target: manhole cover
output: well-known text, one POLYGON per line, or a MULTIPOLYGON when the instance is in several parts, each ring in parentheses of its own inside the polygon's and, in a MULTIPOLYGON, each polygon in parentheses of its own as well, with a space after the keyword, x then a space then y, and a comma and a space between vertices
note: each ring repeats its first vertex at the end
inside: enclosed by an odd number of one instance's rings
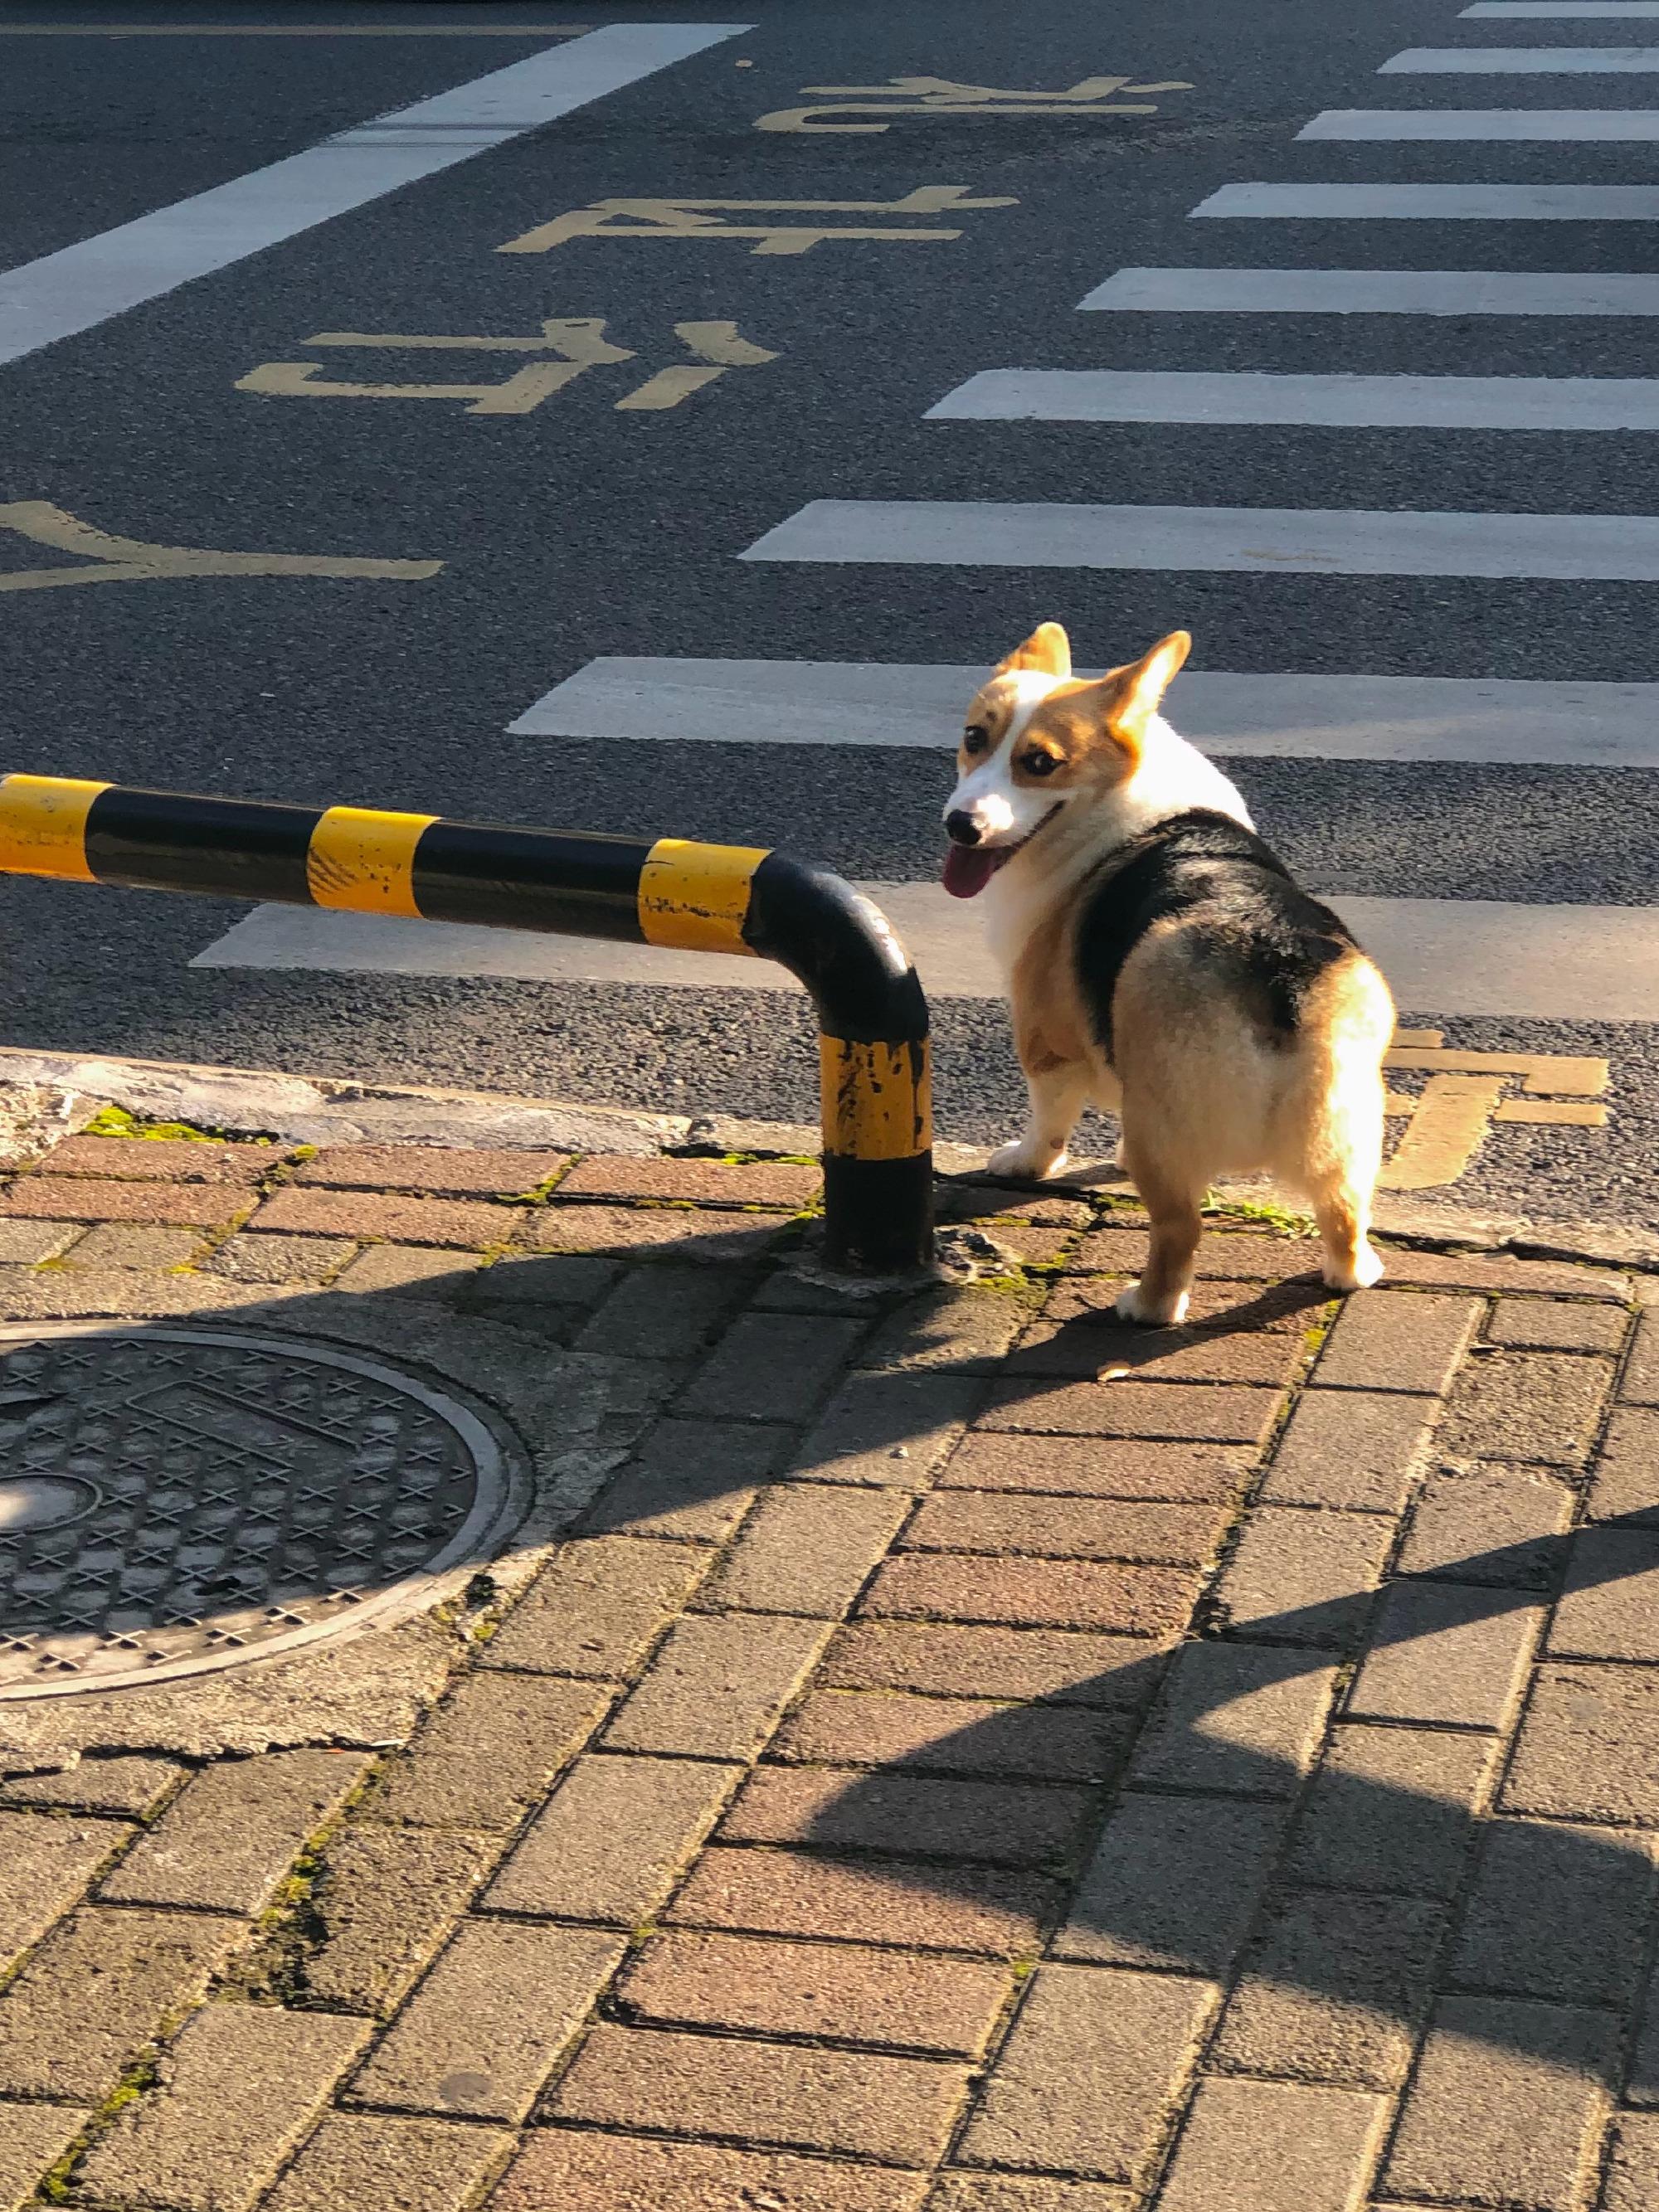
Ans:
POLYGON ((457 1401, 357 1354, 228 1332, 73 1326, 0 1329, 0 1699, 106 1688, 231 1665, 330 1637, 419 1605, 436 1573, 496 1550, 524 1506, 504 1455, 483 1422, 457 1401))

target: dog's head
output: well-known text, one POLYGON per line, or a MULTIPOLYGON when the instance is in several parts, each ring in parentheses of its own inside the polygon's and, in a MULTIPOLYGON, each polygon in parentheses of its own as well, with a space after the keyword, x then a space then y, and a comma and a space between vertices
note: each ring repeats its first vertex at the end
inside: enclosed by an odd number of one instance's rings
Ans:
POLYGON ((1140 659, 1091 682, 1073 680, 1068 635, 1060 623, 1047 622, 998 665, 970 704, 958 753, 958 781, 944 812, 951 844, 943 874, 946 890, 963 898, 975 896, 996 872, 1070 806, 1091 801, 1134 775, 1148 723, 1191 647, 1187 632, 1172 632, 1140 659))

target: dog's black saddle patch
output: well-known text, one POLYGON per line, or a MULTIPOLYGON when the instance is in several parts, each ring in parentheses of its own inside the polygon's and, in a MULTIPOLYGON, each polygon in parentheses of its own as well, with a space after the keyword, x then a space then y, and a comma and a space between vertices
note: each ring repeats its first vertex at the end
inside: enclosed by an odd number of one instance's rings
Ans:
POLYGON ((1109 856, 1085 888, 1074 945, 1079 979, 1095 1037, 1109 1064, 1113 1052, 1112 1004, 1124 963, 1147 929, 1163 920, 1178 920, 1193 960, 1214 969, 1217 986, 1242 1006, 1269 1040, 1286 1042, 1295 1035, 1308 989, 1324 970, 1358 945, 1338 915, 1300 890, 1273 848, 1251 830, 1221 812, 1196 808, 1164 820, 1109 856))

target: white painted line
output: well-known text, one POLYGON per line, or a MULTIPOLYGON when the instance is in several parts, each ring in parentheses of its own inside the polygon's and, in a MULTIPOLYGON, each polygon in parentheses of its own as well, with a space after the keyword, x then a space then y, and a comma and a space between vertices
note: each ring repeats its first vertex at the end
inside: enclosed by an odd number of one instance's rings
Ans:
POLYGON ((1659 110, 1535 110, 1478 109, 1401 111, 1377 110, 1325 111, 1297 132, 1297 141, 1382 142, 1436 141, 1462 143, 1621 143, 1659 140, 1659 110))
POLYGON ((362 24, 332 23, 270 24, 243 23, 156 24, 118 21, 94 23, 0 23, 0 36, 132 38, 136 37, 353 36, 489 36, 529 38, 553 35, 577 35, 589 27, 582 25, 534 24, 362 24))
POLYGON ((821 501, 809 503, 740 554, 740 559, 817 562, 1281 574, 1464 575, 1501 578, 1659 581, 1659 516, 1202 507, 988 501, 821 501))
POLYGON ((1224 185, 1189 212, 1194 218, 1344 220, 1659 221, 1659 187, 1626 185, 1490 184, 1282 184, 1252 182, 1224 185))
MULTIPOLYGON (((1566 683, 1356 675, 1234 674, 1185 671, 1175 681, 1168 710, 1176 726, 1212 757, 1659 768, 1659 684, 1566 683)), ((511 735, 605 740, 878 747, 944 752, 954 746, 965 706, 987 676, 986 666, 616 657, 596 658, 544 695, 510 726, 511 735)))
POLYGON ((1659 0, 1478 0, 1461 11, 1462 18, 1502 18, 1536 20, 1561 19, 1659 19, 1659 0))
POLYGON ((1080 310, 1146 312, 1545 315, 1659 315, 1659 276, 1650 275, 1285 269, 1130 268, 1118 270, 1079 302, 1080 310))
POLYGON ((1645 74, 1659 72, 1659 47, 1540 47, 1506 48, 1408 49, 1389 58, 1378 69, 1377 74, 1494 75, 1528 74, 1645 74))
POLYGON ((702 24, 611 25, 327 139, 312 149, 0 275, 0 362, 16 360, 337 216, 529 131, 736 34, 747 25, 702 24))
POLYGON ((1006 369, 979 372, 928 410, 926 419, 1133 422, 1610 431, 1659 430, 1659 380, 1218 373, 1006 369))
MULTIPOLYGON (((1412 1013, 1650 1021, 1659 1019, 1659 908, 1336 896, 1333 900, 1387 974, 1401 1006, 1412 1013)), ((197 957, 191 967, 498 979, 542 983, 623 984, 712 990, 799 990, 792 977, 770 962, 306 908, 262 905, 197 957)), ((973 909, 933 883, 864 884, 904 940, 930 998, 1000 998, 1003 989, 973 909)))

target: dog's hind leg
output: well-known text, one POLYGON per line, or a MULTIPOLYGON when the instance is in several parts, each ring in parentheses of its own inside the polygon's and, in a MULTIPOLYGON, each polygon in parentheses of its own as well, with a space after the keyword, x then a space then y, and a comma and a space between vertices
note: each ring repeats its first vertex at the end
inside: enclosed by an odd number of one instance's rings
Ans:
POLYGON ((1041 1181, 1055 1174, 1066 1164, 1071 1133, 1087 1101, 1091 1082, 1091 1070, 1085 1062, 1054 1060, 1050 1065, 1025 1070, 1030 1104, 1027 1123, 1019 1139, 993 1152, 988 1164, 990 1172, 1041 1181))
POLYGON ((1115 1310, 1121 1318, 1153 1326, 1173 1326, 1185 1318, 1201 1231, 1201 1205, 1207 1186, 1205 1178, 1194 1179, 1179 1161, 1163 1157, 1126 1116, 1123 1145, 1124 1162, 1151 1218, 1150 1249, 1140 1279, 1116 1299, 1115 1310))

